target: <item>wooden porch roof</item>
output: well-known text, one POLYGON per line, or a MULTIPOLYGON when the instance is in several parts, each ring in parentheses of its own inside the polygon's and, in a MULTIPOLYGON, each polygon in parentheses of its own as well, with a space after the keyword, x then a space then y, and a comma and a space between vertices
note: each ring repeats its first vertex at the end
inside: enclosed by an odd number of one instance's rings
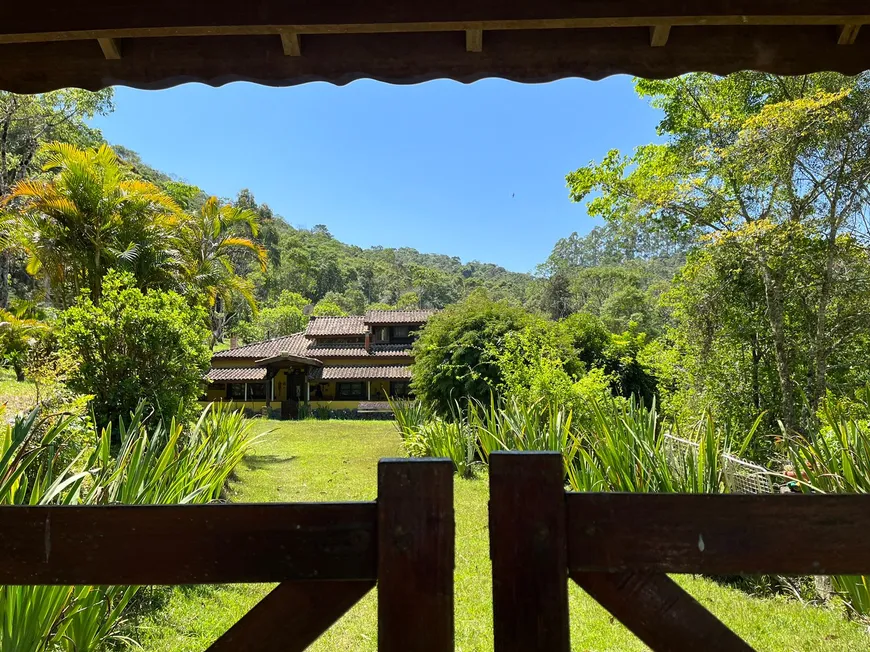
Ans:
POLYGON ((213 85, 242 80, 274 85, 289 85, 319 80, 342 84, 364 77, 405 84, 446 77, 467 83, 490 76, 534 83, 575 76, 596 79, 619 73, 660 79, 692 71, 726 73, 747 68, 789 75, 825 70, 854 74, 870 68, 870 27, 870 3, 865 0, 532 0, 508 2, 501 0, 369 0, 363 3, 344 0, 91 0, 86 2, 43 0, 37 8, 21 4, 5 9, 0 27, 0 90, 36 92, 71 86, 94 89, 117 84, 157 89, 193 80, 213 85))

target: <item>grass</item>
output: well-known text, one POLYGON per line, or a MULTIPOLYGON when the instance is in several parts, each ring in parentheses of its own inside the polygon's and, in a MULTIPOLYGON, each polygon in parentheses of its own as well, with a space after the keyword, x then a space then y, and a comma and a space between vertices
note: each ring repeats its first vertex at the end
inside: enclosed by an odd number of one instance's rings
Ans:
MULTIPOLYGON (((400 440, 391 423, 339 421, 273 422, 257 422, 259 430, 274 430, 242 462, 232 485, 231 500, 242 502, 365 500, 376 498, 376 460, 401 454, 400 440)), ((787 652, 824 650, 837 652, 870 648, 870 637, 859 624, 845 620, 840 610, 805 606, 794 600, 753 598, 736 589, 725 587, 703 578, 680 577, 680 584, 758 650, 787 652)), ((457 524, 455 593, 456 597, 456 649, 464 652, 492 650, 491 588, 487 525, 487 479, 483 473, 475 479, 454 481, 457 524)), ((158 652, 203 650, 268 592, 270 585, 176 588, 161 594, 162 608, 140 623, 139 637, 145 649, 158 652)), ((645 650, 643 645, 582 591, 572 585, 570 594, 572 649, 592 652, 645 650)), ((314 650, 376 650, 376 594, 369 594, 310 648, 314 650)))
POLYGON ((0 404, 7 403, 7 408, 6 412, 7 418, 12 419, 16 413, 26 410, 30 410, 36 402, 36 388, 33 382, 29 381, 21 382, 17 382, 14 372, 10 369, 4 368, 0 368, 0 404))

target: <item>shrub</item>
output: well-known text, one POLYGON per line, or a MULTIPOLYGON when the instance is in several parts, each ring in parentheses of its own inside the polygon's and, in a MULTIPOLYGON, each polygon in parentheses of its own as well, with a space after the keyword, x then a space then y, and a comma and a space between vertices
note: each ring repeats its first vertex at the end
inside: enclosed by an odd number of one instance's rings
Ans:
POLYGON ((532 317, 521 308, 502 302, 491 301, 484 292, 478 291, 456 304, 450 306, 430 318, 414 345, 413 387, 416 395, 427 404, 431 404, 443 417, 449 414, 455 400, 470 398, 485 401, 505 382, 496 356, 508 333, 520 331, 532 321, 532 317))
POLYGON ((72 367, 67 382, 71 389, 94 396, 92 406, 98 425, 104 426, 130 414, 142 400, 167 422, 184 406, 190 410, 201 393, 202 376, 209 368, 210 354, 207 344, 209 333, 204 327, 205 315, 200 309, 190 307, 181 296, 173 292, 154 290, 144 292, 133 285, 132 275, 110 272, 104 280, 102 300, 98 306, 85 294, 75 304, 61 315, 58 339, 62 355, 70 361, 72 367))

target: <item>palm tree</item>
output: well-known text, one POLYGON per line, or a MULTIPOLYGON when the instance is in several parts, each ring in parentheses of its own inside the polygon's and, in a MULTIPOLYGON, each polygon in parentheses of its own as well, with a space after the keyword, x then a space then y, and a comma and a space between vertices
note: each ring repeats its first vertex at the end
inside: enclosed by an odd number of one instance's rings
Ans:
POLYGON ((204 294, 209 308, 209 317, 213 343, 222 339, 227 311, 236 297, 240 296, 256 311, 252 282, 237 273, 233 257, 240 252, 253 254, 264 272, 266 268, 267 253, 264 247, 252 239, 257 236, 259 228, 257 214, 251 210, 238 208, 228 204, 222 206, 216 197, 210 197, 195 213, 185 218, 179 231, 179 252, 185 282, 204 294))
POLYGON ((25 378, 24 369, 29 351, 36 342, 37 338, 49 331, 47 324, 37 320, 24 317, 5 310, 0 310, 0 365, 10 366, 14 369, 17 381, 22 382, 25 378))
POLYGON ((172 281, 178 255, 170 248, 172 231, 178 226, 180 209, 171 198, 154 185, 131 177, 110 148, 104 145, 96 149, 80 149, 68 143, 52 143, 43 149, 44 160, 43 171, 57 173, 49 180, 36 179, 19 182, 4 201, 7 205, 16 200, 24 249, 29 257, 27 272, 43 275, 49 282, 55 304, 68 305, 82 289, 89 289, 93 301, 99 302, 104 274, 112 267, 130 269, 142 286, 169 285, 172 281))

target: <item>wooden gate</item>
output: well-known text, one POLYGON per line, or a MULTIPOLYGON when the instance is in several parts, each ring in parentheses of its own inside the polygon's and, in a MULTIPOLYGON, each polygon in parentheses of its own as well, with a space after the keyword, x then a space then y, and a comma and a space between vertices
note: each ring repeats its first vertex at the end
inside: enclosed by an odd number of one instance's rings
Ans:
POLYGON ((569 651, 568 580, 569 576, 654 651, 744 651, 753 649, 672 580, 666 573, 822 575, 870 573, 870 497, 857 495, 699 495, 598 493, 565 493, 563 462, 559 453, 493 453, 490 459, 490 548, 493 570, 495 652, 569 651))
POLYGON ((378 470, 378 494, 376 502, 301 504, 231 504, 192 506, 0 507, 0 585, 163 585, 269 582, 281 583, 208 649, 217 651, 246 650, 291 652, 304 649, 371 589, 378 585, 378 650, 385 652, 446 652, 453 649, 454 519, 452 489, 453 468, 447 460, 381 460, 378 470))

